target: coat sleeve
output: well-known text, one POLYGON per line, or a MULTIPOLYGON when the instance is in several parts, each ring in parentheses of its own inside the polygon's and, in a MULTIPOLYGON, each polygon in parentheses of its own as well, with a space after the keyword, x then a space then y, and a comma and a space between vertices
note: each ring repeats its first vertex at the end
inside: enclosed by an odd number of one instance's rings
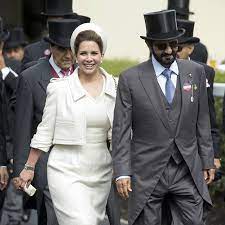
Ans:
POLYGON ((208 99, 209 109, 210 118, 211 132, 213 143, 214 154, 215 158, 219 158, 219 147, 220 137, 219 130, 216 118, 215 102, 213 94, 213 86, 214 82, 215 72, 213 68, 208 67, 208 69, 206 72, 206 76, 207 76, 210 87, 207 88, 208 99))
POLYGON ((114 178, 121 176, 127 175, 131 175, 131 161, 130 157, 131 139, 131 135, 132 113, 132 102, 130 90, 126 81, 125 77, 121 74, 118 85, 116 101, 114 113, 113 127, 112 134, 112 154, 113 160, 114 178))
POLYGON ((197 137, 199 154, 202 161, 203 166, 203 170, 204 169, 214 168, 214 155, 212 143, 212 139, 210 131, 210 126, 209 111, 207 97, 206 80, 205 71, 202 66, 202 71, 199 71, 200 75, 200 81, 199 100, 198 104, 199 104, 198 116, 197 123, 197 137))
MULTIPOLYGON (((6 145, 6 144, 4 128, 4 120, 7 120, 4 118, 3 107, 3 101, 2 97, 3 97, 1 93, 0 98, 0 166, 5 166, 7 163, 6 145)), ((1 85, 2 83, 0 83, 0 87, 1 85)), ((1 82, 2 82, 2 80, 0 81, 1 82)))
POLYGON ((34 148, 41 150, 47 153, 52 145, 55 127, 57 103, 57 88, 55 87, 55 83, 50 83, 47 88, 47 96, 45 105, 44 109, 41 123, 38 125, 36 134, 33 137, 31 141, 31 147, 34 148))
POLYGON ((32 88, 27 80, 21 75, 19 79, 18 89, 16 94, 15 119, 13 147, 13 157, 14 161, 13 166, 14 176, 17 177, 23 169, 28 157, 30 149, 29 145, 30 145, 31 136, 32 130, 33 115, 34 111, 33 100, 32 88))

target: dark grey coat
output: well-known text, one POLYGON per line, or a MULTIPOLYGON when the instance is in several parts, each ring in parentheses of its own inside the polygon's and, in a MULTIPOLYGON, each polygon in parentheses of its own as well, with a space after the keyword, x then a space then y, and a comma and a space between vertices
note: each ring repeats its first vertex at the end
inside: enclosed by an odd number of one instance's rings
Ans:
MULTIPOLYGON (((22 72, 19 81, 18 89, 17 89, 15 113, 16 115, 14 139, 14 176, 17 177, 23 169, 28 157, 30 149, 30 143, 31 139, 35 133, 38 125, 41 121, 44 107, 46 99, 46 89, 49 82, 52 77, 51 72, 51 68, 48 59, 41 59, 39 63, 29 68, 22 72)), ((35 174, 35 186, 42 189, 47 185, 46 164, 47 164, 48 154, 43 154, 37 164, 35 174)))
POLYGON ((213 168, 214 164, 214 157, 210 130, 209 111, 208 107, 205 72, 203 67, 196 63, 185 60, 178 60, 178 64, 182 93, 182 105, 180 117, 175 135, 171 132, 166 112, 160 99, 158 90, 159 86, 151 61, 149 60, 130 69, 122 73, 119 80, 114 119, 113 134, 112 138, 114 175, 115 178, 124 175, 128 175, 132 176, 132 192, 129 201, 129 224, 133 224, 140 213, 159 180, 172 154, 169 150, 172 143, 175 142, 180 152, 188 166, 195 184, 200 194, 207 203, 211 204, 211 201, 206 183, 204 180, 202 170, 208 168, 213 168), (191 82, 196 85, 197 89, 193 92, 194 102, 191 102, 191 91, 184 91, 183 87, 185 83, 191 82), (132 130, 132 139, 131 136, 131 128, 132 130))

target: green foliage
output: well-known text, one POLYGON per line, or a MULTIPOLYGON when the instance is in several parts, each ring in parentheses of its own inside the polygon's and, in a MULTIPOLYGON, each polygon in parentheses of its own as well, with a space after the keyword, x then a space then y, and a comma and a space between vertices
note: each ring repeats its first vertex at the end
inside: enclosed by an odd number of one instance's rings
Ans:
POLYGON ((215 77, 214 82, 219 83, 225 83, 225 73, 219 72, 221 71, 216 71, 216 73, 215 77))
MULTIPOLYGON (((217 121, 219 127, 221 140, 220 141, 220 154, 222 167, 221 170, 225 172, 225 136, 222 125, 223 121, 223 98, 221 97, 215 97, 215 107, 216 111, 217 121)), ((224 194, 225 186, 225 177, 222 178, 222 179, 212 184, 210 190, 211 194, 213 197, 214 201, 218 206, 222 204, 221 203, 220 201, 216 202, 217 197, 222 195, 224 194)), ((216 75, 214 81, 214 82, 219 83, 225 83, 225 73, 222 73, 218 71, 216 71, 216 75)))
POLYGON ((118 76, 121 72, 129 68, 138 64, 139 62, 137 61, 125 59, 105 59, 102 64, 102 67, 110 74, 115 75, 113 76, 118 76))

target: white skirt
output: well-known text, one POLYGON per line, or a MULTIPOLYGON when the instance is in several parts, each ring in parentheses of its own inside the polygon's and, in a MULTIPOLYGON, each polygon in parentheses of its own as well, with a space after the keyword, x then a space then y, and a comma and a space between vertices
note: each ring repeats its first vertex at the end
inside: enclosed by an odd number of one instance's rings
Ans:
POLYGON ((59 225, 98 225, 103 221, 105 214, 105 210, 108 197, 110 191, 112 176, 112 167, 111 156, 108 150, 105 142, 103 143, 95 143, 87 144, 84 146, 75 146, 55 145, 52 150, 49 157, 47 173, 48 175, 48 182, 49 188, 59 225))

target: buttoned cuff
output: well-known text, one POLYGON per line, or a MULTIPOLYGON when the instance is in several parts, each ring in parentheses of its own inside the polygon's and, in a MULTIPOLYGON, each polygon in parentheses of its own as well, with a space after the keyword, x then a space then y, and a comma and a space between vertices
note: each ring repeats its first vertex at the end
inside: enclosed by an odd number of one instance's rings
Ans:
POLYGON ((18 77, 18 75, 9 67, 5 67, 1 69, 2 77, 2 78, 4 81, 10 72, 16 77, 18 77))

